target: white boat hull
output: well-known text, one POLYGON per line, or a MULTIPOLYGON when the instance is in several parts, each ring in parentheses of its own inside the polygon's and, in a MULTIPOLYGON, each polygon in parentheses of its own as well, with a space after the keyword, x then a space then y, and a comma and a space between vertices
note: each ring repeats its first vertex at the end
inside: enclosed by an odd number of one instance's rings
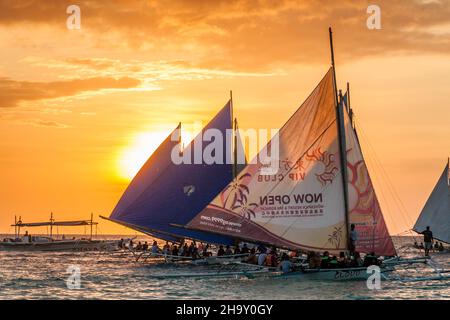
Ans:
POLYGON ((40 242, 25 243, 23 242, 0 242, 0 251, 24 251, 26 252, 31 251, 83 251, 106 250, 117 249, 117 241, 86 240, 60 240, 62 241, 40 242))

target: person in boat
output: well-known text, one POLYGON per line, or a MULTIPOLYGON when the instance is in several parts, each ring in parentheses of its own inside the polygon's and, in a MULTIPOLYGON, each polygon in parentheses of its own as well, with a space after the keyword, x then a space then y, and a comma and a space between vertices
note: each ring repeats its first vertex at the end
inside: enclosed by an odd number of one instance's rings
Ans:
POLYGON ((248 263, 253 264, 258 264, 258 259, 257 257, 255 248, 252 248, 249 255, 245 261, 248 263))
POLYGON ((351 224, 350 229, 349 244, 349 248, 350 254, 354 252, 356 249, 356 243, 358 239, 358 235, 356 230, 355 229, 355 224, 351 224))
POLYGON ((439 250, 439 244, 437 240, 434 245, 433 251, 436 252, 439 250))
POLYGON ((241 251, 242 254, 248 254, 250 251, 246 243, 245 242, 241 251))
POLYGON ((374 252, 371 252, 365 256, 363 262, 363 266, 366 267, 373 265, 379 265, 380 263, 379 259, 378 258, 375 254, 374 252))
POLYGON ((329 253, 328 251, 325 251, 322 256, 321 261, 320 268, 325 268, 325 269, 329 267, 330 258, 329 253))
POLYGON ((316 269, 314 268, 320 268, 321 266, 321 258, 319 253, 318 252, 314 252, 314 254, 312 258, 309 263, 310 268, 316 269))
POLYGON ((28 231, 25 231, 25 233, 21 240, 23 242, 27 243, 31 242, 31 237, 28 233, 28 231))
POLYGON ((278 258, 276 248, 272 248, 268 254, 267 253, 265 265, 269 267, 277 267, 278 264, 277 261, 278 258))
POLYGON ((414 246, 413 244, 414 248, 419 249, 419 246, 417 242, 414 242, 414 246))
POLYGON ((177 245, 174 245, 171 252, 171 255, 176 256, 178 256, 179 252, 177 245))
POLYGON ((352 256, 351 258, 350 267, 362 267, 364 263, 360 255, 360 253, 355 251, 352 256))
POLYGON ((209 252, 209 244, 205 245, 207 246, 204 246, 202 254, 203 257, 206 258, 212 256, 212 254, 213 253, 209 252))
POLYGON ((332 268, 338 268, 339 266, 338 261, 336 256, 332 256, 329 261, 329 266, 327 267, 332 268))
POLYGON ((143 247, 140 241, 139 241, 135 249, 138 251, 142 250, 143 247))
POLYGON ((419 246, 419 249, 424 249, 424 246, 422 241, 419 246))
POLYGON ((237 255, 241 253, 241 250, 239 246, 240 245, 236 245, 234 248, 234 255, 237 255))
POLYGON ((259 246, 258 244, 257 251, 260 253, 267 253, 267 248, 263 245, 265 244, 260 244, 259 246))
POLYGON ((189 254, 188 250, 188 246, 187 243, 184 243, 184 244, 181 251, 180 255, 183 256, 188 256, 189 254))
POLYGON ((225 255, 225 251, 222 244, 221 246, 220 244, 219 249, 217 253, 217 256, 223 256, 225 255))
POLYGON ((289 261, 289 256, 285 253, 283 253, 281 260, 281 261, 278 265, 278 269, 282 271, 283 275, 284 274, 291 272, 293 266, 290 260, 289 261))
POLYGON ((267 257, 267 253, 265 252, 261 252, 258 256, 258 261, 257 261, 259 266, 261 266, 265 265, 265 262, 267 257))
POLYGON ((425 230, 420 233, 424 236, 424 240, 425 246, 424 245, 425 251, 425 256, 429 256, 429 252, 432 248, 433 238, 433 234, 428 225, 425 230))
POLYGON ((338 260, 337 258, 337 263, 339 267, 340 268, 344 268, 348 266, 348 261, 346 257, 344 252, 340 252, 339 255, 338 260))
POLYGON ((227 245, 226 248, 224 255, 233 255, 233 252, 229 245, 227 245))
POLYGON ((167 240, 164 246, 163 245, 163 250, 162 250, 164 254, 169 254, 171 251, 170 245, 168 241, 167 240))
POLYGON ((441 252, 445 251, 444 250, 444 247, 442 243, 443 242, 440 242, 438 247, 438 251, 441 252))
POLYGON ((146 242, 148 241, 145 241, 142 247, 143 252, 144 251, 147 251, 149 247, 148 243, 146 242))
POLYGON ((122 249, 124 244, 124 242, 123 238, 121 238, 118 243, 118 248, 122 249))
POLYGON ((193 248, 191 256, 193 260, 200 259, 202 258, 200 257, 198 249, 195 245, 194 248, 193 248))
POLYGON ((151 248, 151 252, 152 254, 156 254, 160 252, 160 250, 158 246, 158 244, 156 240, 154 240, 151 248))
POLYGON ((188 256, 192 257, 194 250, 195 248, 196 250, 196 244, 193 242, 191 242, 190 246, 188 248, 188 256))

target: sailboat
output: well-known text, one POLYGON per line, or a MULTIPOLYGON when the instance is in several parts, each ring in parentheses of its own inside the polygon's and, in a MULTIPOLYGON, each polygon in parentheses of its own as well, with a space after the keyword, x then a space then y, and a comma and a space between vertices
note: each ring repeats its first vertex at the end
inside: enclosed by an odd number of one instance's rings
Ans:
MULTIPOLYGON (((174 163, 172 157, 175 149, 183 156, 191 160, 197 157, 195 153, 197 142, 201 147, 201 155, 208 148, 208 144, 202 144, 201 139, 207 130, 218 130, 224 138, 233 130, 232 107, 232 97, 217 114, 203 129, 188 146, 181 150, 180 134, 181 124, 170 134, 150 157, 135 176, 108 218, 104 218, 166 241, 181 242, 186 239, 218 244, 232 245, 236 242, 233 237, 171 226, 170 223, 175 221, 181 224, 189 222, 195 214, 199 212, 232 180, 239 168, 237 161, 231 161, 232 154, 237 154, 237 149, 243 146, 235 136, 234 151, 226 149, 231 145, 224 139, 220 143, 220 147, 227 152, 223 153, 222 161, 210 164, 205 163, 203 158, 199 164, 189 160, 185 163, 174 163)), ((242 156, 244 151, 239 151, 242 156)))
POLYGON ((450 186, 449 163, 449 159, 439 179, 423 208, 413 228, 413 230, 419 233, 425 230, 428 225, 433 233, 433 237, 436 239, 446 243, 450 243, 450 186))
MULTIPOLYGON (((330 30, 332 65, 314 90, 278 132, 278 137, 270 141, 256 157, 214 199, 206 208, 192 218, 184 227, 190 230, 198 230, 233 237, 241 241, 264 244, 289 250, 341 252, 350 250, 350 227, 354 226, 357 233, 356 251, 386 257, 382 271, 391 271, 388 263, 398 259, 396 251, 388 230, 373 186, 352 119, 353 112, 349 105, 348 94, 338 96, 335 71, 331 29, 330 30), (261 155, 271 154, 274 141, 279 141, 278 171, 268 175, 265 164, 259 161, 261 155)), ((309 273, 324 279, 364 279, 368 277, 366 267, 341 269, 301 270, 301 274, 309 273)))

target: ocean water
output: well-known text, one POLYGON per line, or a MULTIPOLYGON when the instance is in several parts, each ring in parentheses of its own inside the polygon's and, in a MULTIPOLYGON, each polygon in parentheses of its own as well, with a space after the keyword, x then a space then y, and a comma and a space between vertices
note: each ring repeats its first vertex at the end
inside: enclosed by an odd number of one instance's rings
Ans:
MULTIPOLYGON (((332 282, 312 280, 259 278, 253 279, 184 279, 180 278, 160 280, 150 277, 155 274, 193 272, 192 266, 171 266, 148 263, 136 262, 131 253, 122 251, 110 252, 33 252, 25 253, 0 251, 0 299, 241 299, 245 300, 258 299, 426 299, 450 299, 450 280, 405 282, 392 280, 382 281, 380 290, 368 290, 365 281, 332 282), (81 288, 77 289, 68 289, 67 282, 73 271, 69 270, 73 266, 79 267, 81 288)), ((416 265, 415 268, 408 268, 394 273, 393 275, 411 278, 421 276, 431 275, 432 271, 429 266, 416 265)), ((450 269, 450 254, 434 254, 433 261, 446 270, 450 269)), ((409 248, 403 247, 398 250, 405 256, 416 256, 421 253, 409 248)))

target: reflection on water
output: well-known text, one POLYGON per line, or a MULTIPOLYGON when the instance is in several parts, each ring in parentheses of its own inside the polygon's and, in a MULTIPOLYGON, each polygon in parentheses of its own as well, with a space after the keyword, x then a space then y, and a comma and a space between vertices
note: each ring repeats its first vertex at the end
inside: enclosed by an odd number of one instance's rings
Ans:
MULTIPOLYGON (((192 267, 182 266, 159 266, 136 263, 128 252, 85 252, 65 253, 59 252, 35 253, 0 252, 0 299, 175 299, 203 299, 207 298, 220 299, 450 299, 450 280, 438 281, 403 282, 395 281, 382 281, 382 290, 368 290, 364 281, 352 282, 338 282, 310 281, 290 279, 235 279, 231 280, 217 279, 182 279, 160 280, 150 278, 151 274, 182 272, 189 272, 192 267), (66 269, 74 264, 81 267, 81 290, 71 290, 67 288, 66 281, 70 275, 66 269)), ((429 273, 430 268, 422 265, 396 273, 403 276, 412 277, 429 273)), ((433 259, 448 271, 450 263, 450 254, 436 254, 433 259)), ((418 255, 406 248, 405 252, 410 255, 418 255)))

